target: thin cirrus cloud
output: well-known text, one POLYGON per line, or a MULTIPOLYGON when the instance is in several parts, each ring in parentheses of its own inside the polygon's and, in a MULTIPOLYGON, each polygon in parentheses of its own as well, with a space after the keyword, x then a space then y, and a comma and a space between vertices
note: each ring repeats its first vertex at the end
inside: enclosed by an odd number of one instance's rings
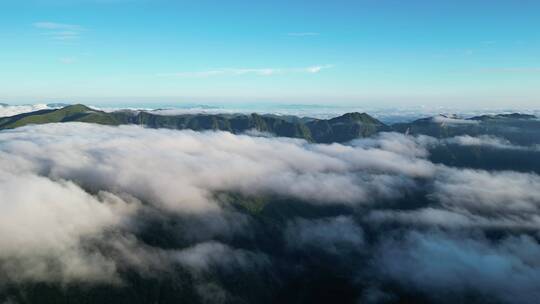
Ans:
POLYGON ((200 71, 191 71, 172 73, 163 73, 156 75, 160 77, 171 77, 194 78, 205 78, 219 76, 242 76, 247 75, 264 76, 268 76, 290 74, 315 74, 320 72, 323 70, 333 68, 334 65, 329 64, 327 65, 319 65, 297 68, 225 68, 200 71))
POLYGON ((33 24, 34 27, 43 31, 44 35, 48 36, 54 40, 66 41, 79 39, 81 35, 81 32, 85 30, 82 26, 74 24, 70 24, 51 22, 37 22, 33 24))
POLYGON ((491 68, 483 69, 482 72, 487 73, 518 73, 516 74, 523 73, 540 73, 540 67, 510 67, 506 68, 502 67, 504 68, 491 68))
POLYGON ((65 64, 67 65, 76 63, 79 60, 75 57, 63 57, 59 59, 60 63, 65 64))
POLYGON ((321 34, 317 32, 291 32, 287 34, 288 36, 299 37, 317 36, 318 36, 321 34))

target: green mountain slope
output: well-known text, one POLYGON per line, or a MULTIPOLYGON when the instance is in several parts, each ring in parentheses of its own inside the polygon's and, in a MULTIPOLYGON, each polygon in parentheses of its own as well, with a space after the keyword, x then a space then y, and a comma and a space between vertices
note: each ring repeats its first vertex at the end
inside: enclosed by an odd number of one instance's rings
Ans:
POLYGON ((439 116, 420 119, 409 123, 402 123, 388 126, 376 119, 365 113, 349 113, 330 119, 316 119, 287 116, 251 114, 214 114, 158 115, 150 112, 125 110, 125 111, 106 112, 100 111, 78 104, 55 110, 44 110, 16 115, 11 117, 0 118, 0 129, 10 129, 35 124, 71 122, 82 122, 109 125, 119 125, 134 124, 152 128, 187 129, 199 131, 208 130, 221 130, 238 134, 253 130, 269 133, 281 137, 299 138, 318 143, 346 142, 357 138, 368 137, 382 131, 392 131, 417 135, 427 135, 439 138, 445 138, 463 135, 476 136, 485 135, 501 137, 519 145, 531 145, 540 144, 540 121, 535 116, 515 113, 511 114, 489 115, 478 116, 468 119, 460 119, 450 116, 439 116))
POLYGON ((73 121, 90 122, 104 124, 116 124, 107 113, 91 109, 83 105, 72 105, 56 110, 44 110, 12 116, 13 117, 0 118, 0 129, 9 129, 34 124, 41 124, 63 122, 73 121))
POLYGON ((427 135, 439 138, 445 138, 464 135, 475 136, 480 136, 484 135, 498 137, 505 139, 514 144, 522 145, 526 146, 540 144, 540 121, 536 116, 516 113, 511 114, 487 115, 474 117, 469 119, 456 119, 452 117, 440 116, 420 119, 409 123, 404 123, 396 124, 391 127, 396 131, 413 135, 427 135))
POLYGON ((35 124, 70 122, 81 122, 114 125, 135 124, 153 128, 188 129, 199 131, 204 130, 220 130, 235 133, 241 133, 251 130, 265 132, 282 137, 299 138, 314 142, 328 143, 335 142, 345 142, 360 137, 366 137, 381 131, 392 130, 387 126, 365 113, 349 113, 342 116, 326 120, 305 119, 293 118, 289 116, 265 115, 254 114, 248 115, 210 115, 204 114, 167 116, 154 114, 149 112, 125 111, 118 111, 109 113, 92 109, 81 104, 68 106, 57 110, 45 110, 22 114, 10 117, 0 118, 0 129, 10 129, 35 124))
POLYGON ((389 131, 392 129, 365 113, 348 113, 341 116, 327 120, 317 120, 311 121, 306 124, 310 131, 315 142, 327 143, 336 142, 345 142, 358 137, 368 137, 380 131, 389 131))

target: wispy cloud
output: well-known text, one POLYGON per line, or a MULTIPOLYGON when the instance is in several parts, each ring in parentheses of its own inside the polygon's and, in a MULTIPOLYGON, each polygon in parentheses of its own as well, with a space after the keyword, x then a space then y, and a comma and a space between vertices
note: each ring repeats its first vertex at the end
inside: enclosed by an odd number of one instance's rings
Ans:
POLYGON ((32 25, 36 28, 44 31, 44 34, 50 37, 55 40, 59 40, 63 41, 79 39, 84 28, 80 25, 59 23, 53 22, 37 22, 32 25))
POLYGON ((204 78, 216 76, 240 76, 244 75, 267 76, 289 74, 297 74, 301 73, 314 74, 318 73, 325 69, 333 68, 334 65, 327 64, 329 65, 319 65, 297 68, 224 68, 201 71, 190 71, 171 73, 163 73, 156 75, 160 77, 173 77, 196 78, 204 78))
POLYGON ((59 59, 60 63, 65 64, 73 64, 77 62, 79 60, 75 57, 63 57, 59 59))
POLYGON ((490 73, 540 73, 540 67, 510 67, 506 68, 488 68, 480 70, 483 72, 490 73))
POLYGON ((51 22, 37 22, 33 24, 36 28, 54 30, 80 30, 83 28, 79 25, 67 24, 51 22))
POLYGON ((286 35, 290 36, 299 37, 316 36, 318 36, 321 34, 317 32, 291 32, 286 35))

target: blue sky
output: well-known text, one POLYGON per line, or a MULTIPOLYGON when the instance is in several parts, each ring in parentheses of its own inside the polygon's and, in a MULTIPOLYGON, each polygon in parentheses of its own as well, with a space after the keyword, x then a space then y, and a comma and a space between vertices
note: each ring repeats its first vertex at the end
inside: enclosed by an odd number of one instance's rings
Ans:
POLYGON ((225 102, 339 104, 403 106, 429 104, 465 106, 511 106, 540 107, 540 1, 474 1, 403 1, 375 0, 247 1, 85 0, 5 0, 0 2, 0 102, 56 101, 112 103, 117 102, 171 103, 178 102, 225 102))

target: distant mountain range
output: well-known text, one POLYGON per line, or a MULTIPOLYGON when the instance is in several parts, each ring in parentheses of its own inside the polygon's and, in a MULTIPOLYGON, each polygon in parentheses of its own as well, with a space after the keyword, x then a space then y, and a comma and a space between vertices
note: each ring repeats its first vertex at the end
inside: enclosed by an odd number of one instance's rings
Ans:
POLYGON ((134 124, 154 128, 205 130, 218 130, 227 131, 238 134, 253 131, 263 132, 282 137, 301 138, 311 142, 322 143, 345 142, 358 138, 368 137, 379 132, 393 131, 415 135, 427 135, 439 138, 443 138, 463 135, 478 136, 483 135, 498 136, 517 144, 540 144, 540 121, 536 116, 516 113, 512 114, 486 115, 478 116, 467 119, 461 119, 457 117, 441 115, 417 120, 412 122, 387 125, 365 113, 348 113, 341 116, 329 119, 302 118, 294 116, 289 116, 250 114, 197 114, 163 115, 145 111, 122 110, 111 112, 107 112, 96 110, 81 104, 64 106, 59 109, 43 110, 0 118, 0 130, 20 127, 33 124, 72 122, 82 122, 109 125, 121 125, 134 124))

